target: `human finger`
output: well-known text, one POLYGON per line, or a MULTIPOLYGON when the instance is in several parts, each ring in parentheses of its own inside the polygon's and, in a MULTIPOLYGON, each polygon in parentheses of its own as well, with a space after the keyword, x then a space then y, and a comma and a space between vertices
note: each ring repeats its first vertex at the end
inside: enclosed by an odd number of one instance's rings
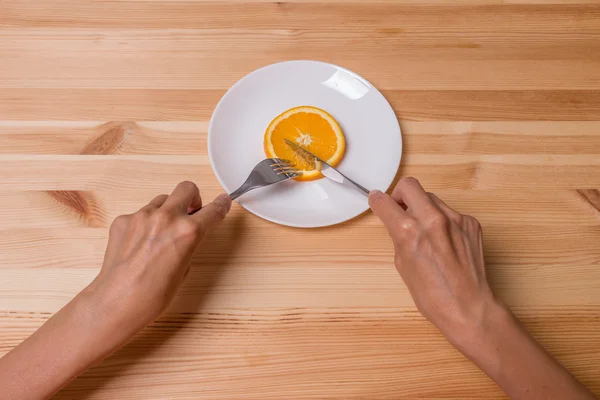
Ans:
POLYGON ((415 218, 420 219, 439 212, 439 210, 435 204, 425 191, 417 179, 410 177, 405 177, 400 180, 394 190, 391 197, 397 202, 403 202, 408 207, 408 213, 415 216, 415 218))
POLYGON ((184 181, 179 183, 163 204, 161 208, 168 209, 187 214, 190 209, 193 210, 199 209, 202 205, 199 189, 195 183, 188 181, 184 181))
POLYGON ((161 207, 164 203, 168 197, 168 195, 164 194, 162 194, 157 196, 153 199, 146 205, 142 207, 139 211, 142 212, 151 212, 161 207))
POLYGON ((462 216, 456 211, 450 207, 436 195, 433 193, 428 193, 428 195, 431 199, 437 206, 449 219, 458 224, 460 223, 462 216))
POLYGON ((165 202, 169 196, 166 194, 163 194, 156 196, 154 199, 149 202, 148 206, 152 206, 156 208, 160 208, 165 202))
POLYGON ((193 219, 199 224, 204 232, 205 232, 213 228, 226 217, 231 208, 232 201, 228 194, 223 194, 219 196, 212 202, 203 207, 197 212, 189 217, 193 219))
POLYGON ((400 205, 390 196, 378 190, 370 191, 369 198, 369 206, 382 222, 392 237, 395 238, 399 231, 399 229, 403 224, 412 219, 400 205))

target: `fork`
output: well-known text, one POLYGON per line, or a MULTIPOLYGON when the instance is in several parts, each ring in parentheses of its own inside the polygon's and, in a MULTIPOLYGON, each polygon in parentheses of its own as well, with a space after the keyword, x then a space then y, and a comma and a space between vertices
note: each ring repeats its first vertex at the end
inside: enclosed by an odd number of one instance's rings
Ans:
POLYGON ((230 194, 231 199, 234 200, 253 189, 267 186, 293 178, 300 176, 301 174, 289 160, 277 158, 269 158, 258 163, 253 169, 244 183, 236 190, 230 194))

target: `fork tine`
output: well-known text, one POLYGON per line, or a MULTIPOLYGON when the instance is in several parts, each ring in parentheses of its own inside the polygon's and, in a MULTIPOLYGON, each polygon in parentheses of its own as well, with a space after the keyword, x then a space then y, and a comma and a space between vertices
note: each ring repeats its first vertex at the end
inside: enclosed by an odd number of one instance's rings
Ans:
POLYGON ((245 182, 240 187, 230 194, 231 198, 235 199, 253 189, 270 185, 300 176, 301 173, 290 160, 275 158, 268 158, 260 162, 253 168, 245 182))
POLYGON ((289 170, 292 169, 299 169, 294 165, 283 165, 285 166, 278 167, 274 167, 273 170, 274 171, 276 172, 289 170))
POLYGON ((292 166, 296 165, 295 164, 289 163, 276 163, 271 165, 271 168, 284 168, 292 166))
POLYGON ((294 170, 280 171, 276 173, 279 175, 286 175, 297 174, 299 171, 296 169, 292 169, 294 170))
POLYGON ((272 164, 270 164, 270 166, 285 165, 293 165, 291 161, 287 160, 282 160, 278 159, 276 160, 272 160, 275 162, 272 164))
POLYGON ((298 169, 293 165, 289 165, 285 166, 279 167, 274 168, 274 170, 279 171, 283 170, 298 169))

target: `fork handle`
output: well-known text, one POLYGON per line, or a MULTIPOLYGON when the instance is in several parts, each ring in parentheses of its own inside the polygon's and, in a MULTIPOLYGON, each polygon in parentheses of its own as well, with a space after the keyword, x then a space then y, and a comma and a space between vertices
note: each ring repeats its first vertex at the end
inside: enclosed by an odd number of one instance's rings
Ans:
POLYGON ((230 194, 230 199, 235 200, 242 195, 253 189, 254 189, 254 187, 246 183, 245 183, 240 186, 240 187, 230 194))

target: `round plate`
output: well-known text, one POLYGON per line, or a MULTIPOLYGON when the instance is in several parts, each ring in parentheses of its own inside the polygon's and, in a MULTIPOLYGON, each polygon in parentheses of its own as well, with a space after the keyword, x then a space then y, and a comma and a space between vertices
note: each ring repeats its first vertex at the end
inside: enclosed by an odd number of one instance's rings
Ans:
MULTIPOLYGON (((288 61, 267 66, 250 73, 230 88, 217 105, 210 122, 208 132, 208 150, 211 164, 219 181, 226 191, 231 193, 245 181, 253 167, 264 158, 263 139, 266 128, 275 117, 289 108, 306 105, 316 106, 327 111, 338 121, 346 137, 346 149, 344 158, 336 169, 368 189, 387 190, 394 179, 400 163, 402 144, 400 128, 394 112, 382 94, 362 77, 344 68, 322 62, 308 61, 288 61)), ((325 178, 316 181, 301 182, 290 180, 264 188, 256 189, 240 197, 238 202, 251 213, 273 222, 294 227, 321 227, 335 224, 351 219, 369 208, 365 195, 325 178)))

